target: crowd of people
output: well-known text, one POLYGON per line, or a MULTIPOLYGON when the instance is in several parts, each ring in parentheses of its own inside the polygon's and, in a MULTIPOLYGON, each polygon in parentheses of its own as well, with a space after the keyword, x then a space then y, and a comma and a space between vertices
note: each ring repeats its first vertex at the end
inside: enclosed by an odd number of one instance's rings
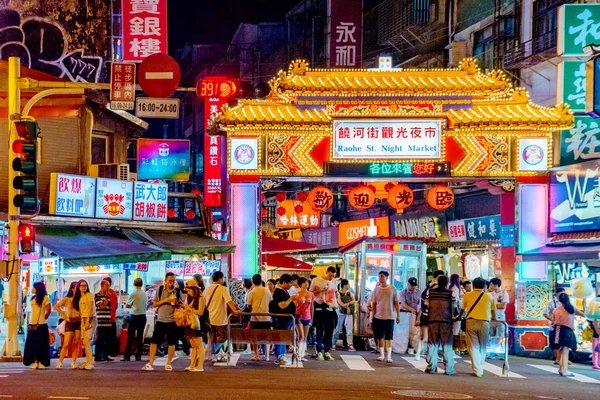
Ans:
MULTIPOLYGON (((205 347, 214 362, 223 361, 225 356, 224 346, 227 340, 228 315, 246 312, 242 322, 247 329, 278 330, 295 330, 298 344, 296 353, 302 362, 312 357, 319 361, 331 361, 340 339, 345 350, 354 351, 354 320, 360 307, 373 331, 374 349, 379 361, 393 363, 392 352, 414 354, 417 361, 425 354, 427 362, 426 373, 437 373, 439 356, 443 356, 446 375, 455 375, 454 359, 469 353, 474 376, 483 377, 489 337, 505 338, 504 311, 509 301, 508 293, 501 290, 501 279, 462 281, 456 273, 449 277, 440 270, 434 272, 432 280, 420 291, 416 277, 408 278, 406 287, 399 292, 389 281, 389 272, 379 271, 377 284, 363 305, 353 296, 348 279, 335 280, 336 268, 330 266, 322 276, 301 277, 287 274, 265 282, 259 273, 244 282, 245 291, 244 308, 239 308, 232 299, 222 272, 212 274, 212 284, 206 289, 201 276, 178 284, 173 273, 167 273, 162 284, 149 291, 144 291, 142 279, 134 279, 135 290, 130 294, 126 304, 130 311, 127 342, 122 361, 130 361, 135 348, 135 361, 141 361, 148 309, 155 309, 155 323, 149 349, 149 360, 142 369, 152 372, 159 347, 166 345, 166 371, 172 370, 172 361, 179 341, 186 342, 190 350, 190 364, 184 370, 194 372, 204 371, 205 347), (192 316, 181 323, 177 316, 178 310, 192 316), (308 345, 314 343, 314 353, 309 352, 308 345)), ((69 350, 73 348, 71 368, 93 370, 95 362, 111 361, 110 350, 116 337, 116 311, 118 299, 110 278, 106 277, 101 282, 99 293, 92 294, 85 279, 72 283, 61 299, 50 300, 43 283, 39 281, 33 285, 24 363, 32 368, 42 369, 50 366, 48 327, 46 323, 53 306, 64 323, 64 337, 56 369, 61 368, 69 350), (85 349, 85 361, 78 363, 80 345, 85 349), (91 345, 95 337, 95 353, 91 345)), ((573 306, 564 290, 559 288, 543 315, 551 321, 550 345, 555 351, 560 374, 568 377, 568 353, 577 346, 574 334, 574 315, 584 315, 573 306)), ((289 365, 288 353, 294 351, 284 344, 251 346, 252 361, 268 360, 272 351, 278 365, 289 365)), ((600 325, 595 324, 594 340, 597 346, 600 325)), ((594 362, 594 369, 600 369, 600 358, 594 362)))

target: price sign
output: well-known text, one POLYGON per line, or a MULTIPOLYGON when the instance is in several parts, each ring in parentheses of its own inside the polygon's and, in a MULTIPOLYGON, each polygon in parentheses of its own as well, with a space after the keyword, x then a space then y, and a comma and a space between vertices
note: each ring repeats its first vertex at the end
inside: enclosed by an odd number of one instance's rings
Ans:
POLYGON ((180 100, 176 98, 138 98, 136 106, 136 116, 142 118, 154 118, 175 119, 179 118, 180 100))

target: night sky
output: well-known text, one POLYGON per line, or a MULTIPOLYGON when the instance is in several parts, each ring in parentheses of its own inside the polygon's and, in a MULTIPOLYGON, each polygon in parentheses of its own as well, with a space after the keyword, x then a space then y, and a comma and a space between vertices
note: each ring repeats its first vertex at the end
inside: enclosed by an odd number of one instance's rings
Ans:
POLYGON ((285 14, 300 0, 168 0, 169 22, 169 39, 171 51, 182 47, 186 44, 226 43, 230 41, 238 26, 242 22, 258 22, 285 21, 285 14))

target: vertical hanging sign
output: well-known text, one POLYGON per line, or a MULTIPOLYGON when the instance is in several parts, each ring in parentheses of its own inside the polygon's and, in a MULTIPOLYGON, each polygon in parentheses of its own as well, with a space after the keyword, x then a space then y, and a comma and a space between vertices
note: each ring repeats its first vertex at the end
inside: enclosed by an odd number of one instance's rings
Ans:
POLYGON ((222 173, 222 163, 223 157, 221 143, 222 138, 219 136, 208 136, 207 130, 211 117, 218 113, 221 107, 225 103, 225 99, 218 97, 206 97, 204 100, 205 108, 204 112, 205 118, 204 153, 204 201, 206 206, 213 207, 221 207, 222 173))
POLYGON ((128 61, 141 61, 148 56, 159 53, 168 54, 167 21, 167 0, 122 0, 123 42, 123 60, 128 61))
POLYGON ((362 64, 363 15, 363 0, 329 0, 329 31, 328 64, 330 68, 361 68, 362 64))
POLYGON ((136 80, 135 75, 136 69, 136 65, 132 63, 112 63, 111 67, 110 84, 110 106, 112 110, 134 110, 135 106, 135 84, 136 80))

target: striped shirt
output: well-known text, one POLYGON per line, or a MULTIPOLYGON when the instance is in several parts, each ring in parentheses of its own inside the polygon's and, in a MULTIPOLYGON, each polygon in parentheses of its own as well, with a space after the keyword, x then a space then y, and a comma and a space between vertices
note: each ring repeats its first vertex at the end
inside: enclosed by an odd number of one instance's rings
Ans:
POLYGON ((95 296, 96 311, 98 324, 98 327, 111 327, 111 314, 110 295, 105 295, 98 293, 95 296), (106 306, 102 307, 104 301, 107 301, 106 306))

